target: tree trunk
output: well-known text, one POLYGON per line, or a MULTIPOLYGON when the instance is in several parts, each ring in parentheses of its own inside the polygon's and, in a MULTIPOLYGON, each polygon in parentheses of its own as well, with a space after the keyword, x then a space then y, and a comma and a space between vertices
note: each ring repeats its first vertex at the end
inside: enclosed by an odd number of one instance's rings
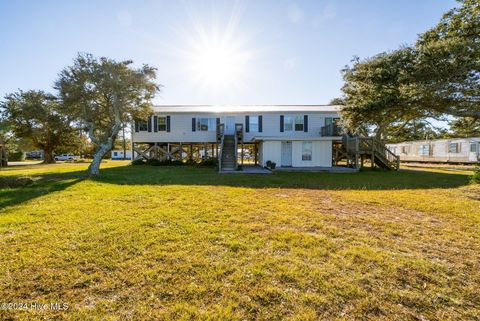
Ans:
POLYGON ((56 163, 55 159, 54 158, 53 151, 51 150, 45 149, 44 152, 44 159, 43 163, 48 164, 52 164, 56 163))
POLYGON ((103 143, 99 145, 99 146, 88 169, 89 176, 93 177, 101 175, 99 169, 101 161, 106 154, 110 151, 112 147, 112 143, 103 143))

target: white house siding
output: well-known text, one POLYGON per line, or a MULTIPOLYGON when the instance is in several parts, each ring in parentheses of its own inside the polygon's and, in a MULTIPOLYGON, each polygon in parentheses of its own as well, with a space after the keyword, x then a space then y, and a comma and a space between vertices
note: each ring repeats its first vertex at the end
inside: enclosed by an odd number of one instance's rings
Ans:
POLYGON ((274 113, 270 112, 260 113, 167 113, 155 113, 158 117, 170 116, 170 132, 163 131, 159 132, 146 132, 148 131, 133 132, 133 141, 145 143, 162 142, 168 143, 189 142, 193 143, 210 142, 216 142, 216 131, 192 131, 192 118, 216 118, 220 117, 220 122, 223 123, 226 116, 236 116, 235 122, 243 124, 244 128, 244 142, 250 142, 252 138, 271 137, 283 137, 291 139, 306 138, 314 138, 320 136, 321 127, 325 125, 325 117, 338 117, 338 113, 334 112, 306 112, 290 112, 274 113), (308 132, 300 131, 290 131, 280 132, 280 115, 308 115, 308 132), (262 132, 245 132, 245 115, 252 116, 257 116, 262 115, 262 132))
MULTIPOLYGON (((302 160, 302 147, 303 141, 311 141, 309 140, 294 140, 292 143, 292 167, 332 167, 332 140, 320 140, 322 141, 314 140, 312 142, 312 160, 308 161, 302 160)), ((269 160, 276 163, 279 168, 281 161, 281 141, 265 141, 261 143, 262 155, 260 163, 262 166, 266 166, 266 162, 269 160)))
POLYGON ((281 163, 281 141, 264 141, 261 143, 262 153, 262 158, 260 163, 262 166, 266 166, 266 162, 269 161, 275 162, 279 167, 281 163))

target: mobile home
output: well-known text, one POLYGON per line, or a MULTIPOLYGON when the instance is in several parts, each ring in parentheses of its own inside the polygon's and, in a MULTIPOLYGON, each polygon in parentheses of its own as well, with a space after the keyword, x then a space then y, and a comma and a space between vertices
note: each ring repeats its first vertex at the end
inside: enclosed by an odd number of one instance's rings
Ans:
POLYGON ((387 147, 395 154, 399 156, 401 161, 410 162, 432 162, 455 163, 478 163, 480 160, 480 137, 472 137, 470 138, 442 139, 404 142, 396 144, 387 144, 387 147))
POLYGON ((127 160, 131 160, 132 158, 132 151, 130 150, 126 150, 125 152, 122 150, 112 150, 111 153, 111 159, 114 160, 122 160, 126 159, 127 160))

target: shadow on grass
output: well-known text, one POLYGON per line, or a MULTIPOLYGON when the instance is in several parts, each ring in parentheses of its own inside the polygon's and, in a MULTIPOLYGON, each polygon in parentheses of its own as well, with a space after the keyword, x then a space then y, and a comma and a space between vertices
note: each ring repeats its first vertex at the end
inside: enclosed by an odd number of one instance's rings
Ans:
MULTIPOLYGON (((39 197, 55 192, 63 190, 83 180, 85 176, 85 171, 78 171, 74 172, 55 174, 51 174, 31 175, 34 179, 32 183, 26 186, 10 188, 0 188, 0 209, 19 204, 30 200, 39 197)), ((12 178, 18 177, 20 178, 23 176, 12 176, 12 178)))
POLYGON ((129 166, 102 169, 102 176, 97 180, 108 183, 128 185, 196 185, 232 186, 258 188, 273 188, 277 187, 286 188, 324 189, 341 190, 382 190, 452 188, 466 185, 470 182, 468 176, 463 174, 425 171, 399 171, 367 170, 356 173, 328 173, 322 172, 318 173, 302 172, 278 172, 272 175, 250 174, 219 174, 212 168, 177 167, 129 166))
MULTIPOLYGON (((244 187, 253 188, 297 188, 335 190, 386 190, 409 189, 453 188, 469 184, 469 179, 467 175, 462 174, 421 171, 382 171, 368 170, 357 173, 318 173, 296 172, 278 172, 272 175, 240 174, 219 174, 212 168, 198 168, 185 166, 179 167, 125 166, 101 169, 101 177, 95 180, 105 183, 123 185, 187 185, 244 187)), ((15 205, 55 192, 63 190, 85 179, 86 170, 61 173, 33 174, 34 182, 28 186, 13 188, 6 188, 0 189, 0 209, 15 205)))

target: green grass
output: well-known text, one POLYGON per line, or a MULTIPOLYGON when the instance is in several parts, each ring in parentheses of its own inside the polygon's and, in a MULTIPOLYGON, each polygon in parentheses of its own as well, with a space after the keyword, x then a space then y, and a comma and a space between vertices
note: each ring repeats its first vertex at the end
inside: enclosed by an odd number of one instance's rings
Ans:
POLYGON ((99 180, 85 179, 86 164, 30 165, 0 170, 0 177, 30 177, 34 182, 27 186, 0 189, 0 297, 2 302, 69 303, 67 311, 0 311, 0 319, 140 320, 144 319, 263 320, 373 319, 378 320, 471 320, 480 318, 480 232, 480 188, 468 184, 470 172, 428 169, 398 172, 368 171, 350 174, 306 173, 277 173, 273 175, 220 175, 210 168, 129 166, 124 162, 107 162, 99 180))

